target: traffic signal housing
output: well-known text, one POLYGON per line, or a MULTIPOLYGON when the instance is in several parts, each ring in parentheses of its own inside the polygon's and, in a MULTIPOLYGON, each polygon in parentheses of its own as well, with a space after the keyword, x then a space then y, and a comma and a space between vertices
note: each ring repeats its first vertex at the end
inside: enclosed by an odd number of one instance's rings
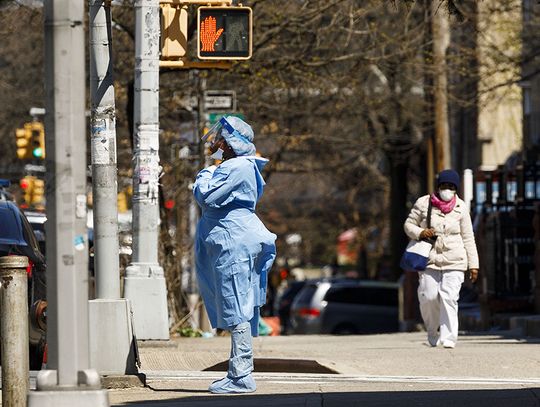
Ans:
POLYGON ((187 6, 183 6, 165 3, 161 5, 161 59, 178 59, 186 56, 188 32, 188 15, 187 6))
POLYGON ((20 128, 16 130, 16 137, 17 155, 18 159, 24 159, 31 158, 30 141, 31 134, 27 132, 26 128, 20 128))
POLYGON ((20 180, 19 183, 20 186, 23 191, 23 197, 26 205, 21 205, 21 207, 33 207, 39 209, 43 209, 45 206, 45 184, 44 180, 32 175, 27 175, 20 180))
POLYGON ((33 122, 25 124, 25 128, 28 126, 31 137, 31 144, 30 142, 31 150, 31 154, 33 158, 44 159, 45 157, 45 133, 43 123, 39 122, 33 122))
POLYGON ((33 196, 34 183, 36 179, 36 177, 32 176, 26 176, 20 180, 19 184, 21 188, 23 191, 23 197, 25 202, 27 206, 32 204, 33 196))
POLYGON ((44 208, 45 194, 45 184, 44 180, 37 178, 35 178, 33 182, 33 188, 32 192, 31 203, 34 207, 39 208, 44 208))
POLYGON ((202 60, 243 60, 251 58, 252 52, 252 9, 248 7, 199 7, 197 19, 198 23, 198 58, 202 60))

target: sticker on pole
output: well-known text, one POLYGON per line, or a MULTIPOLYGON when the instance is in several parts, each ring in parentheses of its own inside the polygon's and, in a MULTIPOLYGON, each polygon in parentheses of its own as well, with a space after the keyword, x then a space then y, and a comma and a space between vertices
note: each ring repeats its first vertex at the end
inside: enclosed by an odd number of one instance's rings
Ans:
POLYGON ((75 248, 76 250, 80 251, 84 250, 85 246, 85 244, 84 237, 80 235, 78 236, 76 236, 74 240, 75 248))

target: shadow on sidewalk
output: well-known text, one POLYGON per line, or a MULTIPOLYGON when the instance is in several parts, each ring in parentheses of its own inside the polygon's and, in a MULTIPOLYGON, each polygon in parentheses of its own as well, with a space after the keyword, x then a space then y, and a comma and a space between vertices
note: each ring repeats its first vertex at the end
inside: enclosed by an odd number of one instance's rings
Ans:
POLYGON ((510 330, 502 331, 494 330, 492 331, 486 331, 478 332, 472 331, 460 332, 458 341, 476 344, 510 344, 514 345, 519 344, 540 344, 540 338, 521 335, 517 330, 510 330))
MULTIPOLYGON (((130 402, 115 406, 138 407, 171 407, 175 406, 212 407, 265 407, 269 406, 290 407, 304 406, 309 407, 391 407, 415 407, 419 406, 456 407, 540 407, 540 388, 525 388, 523 389, 480 390, 414 391, 364 392, 343 392, 260 395, 220 395, 190 396, 165 400, 158 400, 139 402, 130 402)), ((177 389, 170 392, 197 392, 189 389, 177 389)))

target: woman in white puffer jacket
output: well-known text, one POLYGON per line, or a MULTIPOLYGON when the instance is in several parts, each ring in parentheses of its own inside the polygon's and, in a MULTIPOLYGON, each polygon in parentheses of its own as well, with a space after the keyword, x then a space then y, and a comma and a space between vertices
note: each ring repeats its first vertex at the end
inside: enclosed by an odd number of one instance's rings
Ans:
POLYGON ((471 219, 464 202, 457 196, 460 180, 458 173, 452 169, 439 172, 437 179, 437 191, 433 194, 420 197, 415 203, 404 225, 404 229, 409 238, 417 240, 436 237, 435 243, 430 253, 429 260, 426 270, 419 273, 419 283, 418 294, 421 312, 428 335, 428 342, 432 347, 440 343, 446 348, 454 348, 458 334, 458 306, 459 292, 467 270, 473 283, 477 280, 479 263, 471 219), (427 214, 430 201, 432 205, 431 228, 427 228, 427 214))

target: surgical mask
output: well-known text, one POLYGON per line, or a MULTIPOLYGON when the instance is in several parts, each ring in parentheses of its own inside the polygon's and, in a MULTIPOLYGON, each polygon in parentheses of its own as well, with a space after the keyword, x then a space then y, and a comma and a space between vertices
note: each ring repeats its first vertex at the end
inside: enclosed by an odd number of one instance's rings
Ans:
POLYGON ((449 189, 441 189, 443 190, 439 190, 439 195, 442 200, 446 202, 447 202, 451 201, 454 197, 456 193, 457 192, 449 189))
POLYGON ((217 160, 222 160, 223 158, 224 149, 218 148, 214 153, 210 155, 211 158, 217 160))

